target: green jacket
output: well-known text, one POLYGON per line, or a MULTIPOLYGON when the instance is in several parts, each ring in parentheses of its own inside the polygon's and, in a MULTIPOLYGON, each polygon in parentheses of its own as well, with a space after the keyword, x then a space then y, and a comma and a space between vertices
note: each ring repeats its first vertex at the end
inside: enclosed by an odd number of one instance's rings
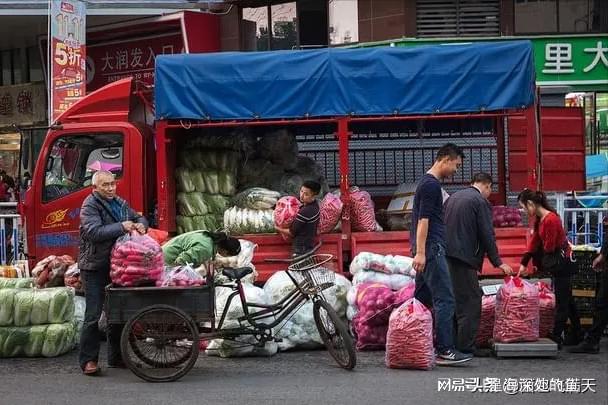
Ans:
POLYGON ((182 234, 175 237, 170 240, 162 247, 164 256, 164 261, 166 265, 183 265, 190 264, 194 267, 198 267, 205 262, 214 258, 215 254, 215 247, 211 238, 202 231, 195 231, 182 234))

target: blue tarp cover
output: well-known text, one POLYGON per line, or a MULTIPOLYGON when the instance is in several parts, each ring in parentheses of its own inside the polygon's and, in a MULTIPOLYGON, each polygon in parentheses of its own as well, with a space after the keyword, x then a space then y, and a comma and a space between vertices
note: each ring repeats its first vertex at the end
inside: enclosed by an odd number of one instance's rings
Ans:
POLYGON ((228 52, 205 54, 162 55, 157 57, 155 84, 156 114, 158 119, 201 119, 206 120, 247 119, 272 119, 353 115, 374 116, 378 115, 492 111, 530 106, 534 100, 535 76, 532 47, 530 41, 507 41, 509 42, 422 46, 409 48, 387 47, 356 49, 329 49, 298 51, 247 52, 228 52))

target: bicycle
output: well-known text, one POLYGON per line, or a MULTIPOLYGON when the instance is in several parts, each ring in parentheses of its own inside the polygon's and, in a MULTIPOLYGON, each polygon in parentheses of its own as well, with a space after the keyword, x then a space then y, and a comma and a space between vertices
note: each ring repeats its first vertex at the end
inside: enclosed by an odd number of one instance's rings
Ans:
POLYGON ((274 329, 290 318, 307 301, 312 300, 314 320, 322 340, 330 354, 341 368, 351 370, 357 365, 353 341, 346 326, 323 296, 323 292, 334 285, 335 272, 328 267, 334 256, 326 254, 311 254, 292 261, 286 272, 294 285, 293 289, 277 303, 269 305, 247 301, 241 279, 254 271, 250 267, 222 269, 222 274, 231 280, 230 284, 215 284, 213 271, 208 272, 207 285, 200 287, 168 287, 164 288, 146 287, 119 288, 107 287, 107 317, 109 323, 126 323, 121 336, 121 351, 124 363, 135 375, 148 382, 168 382, 177 380, 187 374, 197 361, 199 350, 199 340, 222 339, 238 342, 237 337, 252 336, 256 347, 264 347, 267 342, 281 341, 274 336, 274 329), (244 315, 238 318, 239 327, 223 328, 232 300, 238 295, 244 315), (215 287, 227 287, 231 289, 217 326, 215 320, 215 287))

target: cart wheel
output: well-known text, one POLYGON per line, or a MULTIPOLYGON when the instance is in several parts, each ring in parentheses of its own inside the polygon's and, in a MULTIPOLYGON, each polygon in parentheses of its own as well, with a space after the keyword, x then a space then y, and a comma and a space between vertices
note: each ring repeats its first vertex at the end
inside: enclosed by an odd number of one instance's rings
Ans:
POLYGON ((356 364, 356 356, 352 339, 347 328, 339 318, 335 311, 326 301, 319 299, 314 302, 313 311, 314 319, 321 338, 331 355, 341 368, 352 370, 356 364))
POLYGON ((191 317, 181 310, 175 307, 159 304, 145 308, 133 316, 124 327, 121 338, 121 351, 123 360, 127 366, 135 375, 149 382, 168 382, 177 380, 186 374, 194 365, 198 357, 199 349, 198 345, 199 339, 198 329, 191 317))

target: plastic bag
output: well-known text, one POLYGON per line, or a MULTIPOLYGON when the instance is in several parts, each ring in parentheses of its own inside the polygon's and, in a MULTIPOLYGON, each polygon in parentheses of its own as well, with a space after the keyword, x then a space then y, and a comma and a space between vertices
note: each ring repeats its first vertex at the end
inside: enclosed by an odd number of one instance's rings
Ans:
POLYGON ((232 234, 263 233, 275 233, 274 222, 274 210, 255 210, 233 207, 225 211, 224 216, 224 226, 227 231, 232 234))
POLYGON ((374 204, 368 192, 361 190, 356 187, 352 187, 350 195, 350 199, 351 223, 353 231, 372 232, 377 230, 377 224, 375 218, 375 213, 374 204))
POLYGON ((60 286, 64 285, 64 276, 69 266, 73 265, 75 262, 73 258, 67 255, 57 256, 52 255, 42 260, 36 265, 32 271, 32 275, 34 276, 36 286, 39 288, 44 288, 60 286))
POLYGON ((538 340, 539 336, 539 297, 538 288, 529 282, 518 277, 507 276, 503 284, 498 291, 496 301, 496 316, 493 334, 495 342, 509 343, 516 342, 533 342, 538 340))
POLYGON ((493 331, 495 322, 496 306, 496 296, 494 295, 482 296, 481 314, 479 326, 475 340, 475 345, 479 348, 486 348, 490 346, 490 341, 493 336, 493 331))
POLYGON ((84 291, 82 283, 80 277, 80 271, 77 264, 75 263, 68 268, 64 276, 64 282, 65 286, 74 288, 77 293, 83 293, 84 291))
POLYGON ((169 236, 168 232, 153 228, 148 228, 147 235, 151 237, 153 239, 160 245, 164 243, 169 240, 169 236))
POLYGON ((154 284, 161 276, 163 269, 163 254, 159 244, 150 237, 146 235, 141 235, 136 232, 133 232, 120 238, 116 241, 111 253, 111 267, 110 276, 113 283, 118 286, 130 287, 148 284, 154 284))
POLYGON ((156 281, 156 286, 161 287, 191 287, 204 285, 205 281, 202 276, 189 265, 185 265, 186 266, 169 267, 165 269, 160 279, 156 281))
POLYGON ((393 290, 398 290, 404 287, 412 281, 412 277, 406 275, 400 274, 387 274, 371 271, 361 271, 354 276, 352 281, 353 285, 357 285, 367 283, 378 283, 383 285, 393 290))
POLYGON ((413 259, 410 257, 395 255, 387 255, 385 256, 368 252, 360 252, 352 261, 349 270, 351 274, 355 275, 362 271, 372 271, 389 274, 400 274, 415 277, 415 272, 413 269, 413 259))
MULTIPOLYGON (((235 268, 242 267, 251 267, 254 271, 241 279, 244 282, 248 282, 252 284, 256 281, 258 274, 253 264, 252 264, 254 252, 258 245, 243 239, 238 239, 241 247, 240 253, 236 256, 227 257, 216 254, 214 262, 215 266, 219 269, 229 267, 235 268)), ((221 271, 216 271, 216 277, 221 276, 221 271)))
POLYGON ((280 193, 260 187, 255 187, 244 190, 233 197, 233 204, 239 208, 258 210, 263 210, 272 209, 277 203, 280 197, 280 193))
POLYGON ((340 220, 342 214, 343 204, 340 198, 332 193, 327 193, 324 198, 320 202, 320 219, 317 232, 318 231, 319 234, 332 232, 340 220))
POLYGON ((522 217, 520 212, 518 208, 502 206, 492 206, 493 223, 494 227, 510 227, 523 226, 522 217))
POLYGON ((433 344, 433 318, 430 310, 413 297, 395 310, 390 316, 386 347, 385 362, 388 368, 406 368, 428 370, 433 369, 435 362, 435 352, 433 344))
POLYGON ((553 330, 554 324, 556 301, 555 295, 550 286, 543 282, 538 282, 537 287, 539 290, 539 338, 545 338, 549 337, 553 330))

